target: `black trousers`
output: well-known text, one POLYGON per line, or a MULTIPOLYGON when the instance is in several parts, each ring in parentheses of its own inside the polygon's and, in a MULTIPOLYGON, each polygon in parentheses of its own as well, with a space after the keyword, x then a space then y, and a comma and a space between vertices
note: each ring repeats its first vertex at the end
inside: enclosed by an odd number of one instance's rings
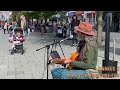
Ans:
POLYGON ((65 29, 64 31, 64 36, 62 37, 66 38, 67 31, 65 29))
POLYGON ((8 34, 9 32, 9 30, 7 29, 5 29, 4 30, 4 35, 6 31, 7 30, 8 34))
POLYGON ((72 40, 72 44, 75 44, 76 41, 76 44, 78 44, 77 35, 74 31, 72 31, 73 39, 72 40))

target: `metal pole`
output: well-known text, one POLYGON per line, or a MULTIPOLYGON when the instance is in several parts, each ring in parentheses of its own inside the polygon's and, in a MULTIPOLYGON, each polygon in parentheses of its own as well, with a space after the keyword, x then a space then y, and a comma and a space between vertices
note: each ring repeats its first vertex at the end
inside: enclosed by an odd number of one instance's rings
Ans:
POLYGON ((93 25, 93 11, 92 13, 92 27, 93 25))
POLYGON ((58 13, 57 14, 57 24, 59 22, 58 13))
POLYGON ((105 60, 108 61, 109 59, 109 47, 110 35, 110 16, 108 14, 107 19, 107 25, 106 36, 105 40, 106 38, 105 43, 105 60))
POLYGON ((48 80, 49 72, 48 64, 49 62, 49 53, 50 45, 46 46, 47 48, 47 78, 48 80))
POLYGON ((113 53, 113 61, 115 57, 114 58, 115 54, 115 39, 113 37, 113 50, 114 48, 113 53))
POLYGON ((96 24, 97 21, 96 22, 97 14, 96 16, 97 12, 96 11, 95 15, 95 19, 94 23, 96 23, 93 25, 97 25, 96 24))

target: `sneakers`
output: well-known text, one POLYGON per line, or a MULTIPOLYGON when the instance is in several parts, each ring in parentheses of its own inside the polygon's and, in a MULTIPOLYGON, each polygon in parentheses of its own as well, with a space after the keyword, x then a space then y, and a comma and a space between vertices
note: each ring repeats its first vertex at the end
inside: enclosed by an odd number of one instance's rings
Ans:
POLYGON ((74 44, 70 45, 73 46, 74 46, 74 44))
POLYGON ((77 47, 79 45, 75 44, 70 45, 72 46, 76 46, 77 47))
POLYGON ((77 47, 78 45, 79 44, 74 45, 77 47))

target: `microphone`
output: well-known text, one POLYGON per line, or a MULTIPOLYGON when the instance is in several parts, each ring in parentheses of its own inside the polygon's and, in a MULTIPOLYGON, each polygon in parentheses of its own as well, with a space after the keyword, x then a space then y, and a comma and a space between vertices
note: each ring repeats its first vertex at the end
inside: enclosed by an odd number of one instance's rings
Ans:
POLYGON ((62 42, 68 39, 73 38, 73 35, 70 35, 70 37, 68 37, 59 41, 60 42, 62 42))

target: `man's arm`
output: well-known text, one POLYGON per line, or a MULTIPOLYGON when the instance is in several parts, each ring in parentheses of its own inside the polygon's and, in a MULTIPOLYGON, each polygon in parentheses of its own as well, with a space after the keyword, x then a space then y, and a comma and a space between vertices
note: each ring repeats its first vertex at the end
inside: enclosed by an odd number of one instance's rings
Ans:
POLYGON ((97 49, 93 46, 95 45, 90 45, 89 50, 86 52, 85 57, 83 60, 84 61, 72 61, 71 64, 73 67, 80 68, 88 69, 89 68, 94 68, 95 69, 96 68, 97 58, 97 49))

